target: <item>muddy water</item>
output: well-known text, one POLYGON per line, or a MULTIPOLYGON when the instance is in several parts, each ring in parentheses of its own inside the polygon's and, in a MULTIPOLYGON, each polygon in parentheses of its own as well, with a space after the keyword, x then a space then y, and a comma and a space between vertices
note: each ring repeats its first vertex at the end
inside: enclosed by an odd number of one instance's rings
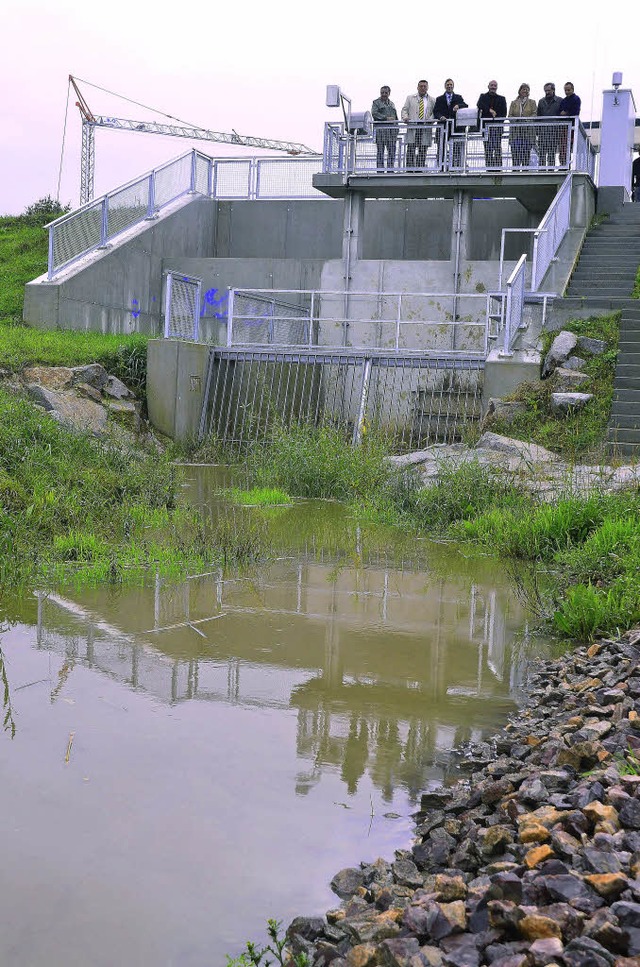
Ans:
POLYGON ((246 938, 260 939, 266 918, 322 912, 336 901, 327 884, 337 869, 408 846, 419 793, 453 772, 450 750, 458 743, 490 733, 516 705, 527 662, 545 643, 527 638, 527 619, 506 574, 491 559, 468 560, 452 548, 357 525, 338 504, 303 503, 276 511, 230 510, 213 497, 210 476, 193 470, 187 492, 212 519, 235 514, 238 527, 248 517, 275 550, 275 560, 244 573, 206 573, 177 584, 151 579, 147 588, 74 592, 63 589, 8 606, 1 639, 15 733, 0 734, 0 819, 4 831, 0 901, 0 962, 4 965, 225 965, 225 953, 238 954, 246 938))

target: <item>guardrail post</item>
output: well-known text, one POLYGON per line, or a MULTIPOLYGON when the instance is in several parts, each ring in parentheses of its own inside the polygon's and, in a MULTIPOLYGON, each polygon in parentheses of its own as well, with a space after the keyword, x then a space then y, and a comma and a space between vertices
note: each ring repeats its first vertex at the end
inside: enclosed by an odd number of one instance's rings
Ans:
POLYGON ((190 186, 189 191, 194 194, 196 190, 196 150, 192 148, 191 165, 190 186))
POLYGON ((209 158, 208 160, 207 179, 207 193, 209 197, 212 197, 214 192, 214 163, 213 159, 209 158))
POLYGON ((255 161, 256 170, 255 171, 255 197, 258 198, 260 197, 260 187, 261 167, 261 163, 259 159, 255 161))
POLYGON ((47 274, 49 282, 52 279, 55 267, 54 264, 54 238, 55 226, 51 226, 48 231, 48 272, 47 274))
POLYGON ((229 289, 228 301, 227 324, 227 340, 226 344, 228 348, 231 348, 233 343, 233 326, 234 304, 235 289, 231 287, 229 289))
POLYGON ((164 337, 169 338, 169 331, 171 311, 171 304, 172 282, 173 277, 171 272, 168 272, 166 279, 165 308, 165 316, 164 337))
POLYGON ((108 236, 108 195, 102 199, 101 212, 100 249, 106 247, 108 236))
POLYGON ((538 285, 538 249, 540 232, 536 231, 534 234, 532 259, 531 278, 531 291, 537 291, 538 285))
POLYGON ((398 297, 397 308, 396 321, 395 344, 395 348, 397 352, 399 350, 400 332, 401 320, 401 316, 402 294, 399 294, 398 297))
POLYGON ((148 203, 146 220, 151 220, 155 218, 155 170, 152 170, 149 176, 148 193, 148 203))

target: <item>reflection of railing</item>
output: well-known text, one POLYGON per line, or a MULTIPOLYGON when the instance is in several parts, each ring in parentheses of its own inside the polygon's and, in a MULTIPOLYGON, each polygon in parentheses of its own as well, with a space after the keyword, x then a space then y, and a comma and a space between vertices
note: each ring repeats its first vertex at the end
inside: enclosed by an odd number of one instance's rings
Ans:
POLYGON ((376 124, 373 136, 348 136, 343 123, 330 123, 325 126, 323 170, 327 173, 362 174, 391 170, 401 173, 419 171, 429 174, 441 172, 470 174, 488 172, 492 173, 574 171, 594 175, 595 152, 581 123, 575 118, 529 119, 510 118, 493 121, 483 121, 476 127, 456 128, 453 121, 441 122, 376 124))
POLYGON ((48 278, 52 279, 60 271, 88 253, 104 247, 125 230, 154 217, 167 205, 185 194, 196 193, 222 199, 327 198, 312 186, 312 175, 321 170, 321 157, 292 159, 288 158, 269 158, 215 159, 193 150, 52 222, 49 226, 48 278))

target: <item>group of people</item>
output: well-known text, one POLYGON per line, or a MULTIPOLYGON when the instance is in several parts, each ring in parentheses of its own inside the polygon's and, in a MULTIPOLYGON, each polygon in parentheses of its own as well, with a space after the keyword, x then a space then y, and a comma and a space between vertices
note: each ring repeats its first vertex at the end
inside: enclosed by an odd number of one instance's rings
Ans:
MULTIPOLYGON (((454 80, 447 78, 444 93, 435 98, 428 94, 428 82, 423 79, 418 82, 416 94, 410 94, 406 99, 399 118, 395 105, 390 98, 391 90, 388 85, 381 86, 379 98, 373 101, 371 112, 375 127, 378 170, 394 169, 399 129, 396 122, 400 120, 408 125, 406 135, 406 169, 425 168, 427 150, 432 144, 434 122, 441 122, 436 128, 437 144, 445 122, 455 119, 459 109, 469 107, 463 97, 454 91, 454 80)), ((581 101, 571 82, 565 82, 563 99, 556 95, 555 85, 548 81, 544 86, 544 97, 537 102, 530 98, 530 86, 525 83, 520 85, 517 96, 508 107, 505 97, 497 93, 499 84, 491 79, 486 90, 477 100, 478 118, 484 122, 497 122, 505 118, 528 121, 534 118, 574 118, 580 115, 581 101)), ((531 152, 536 148, 539 166, 554 168, 557 154, 559 166, 565 166, 570 148, 566 125, 536 125, 525 123, 509 125, 509 141, 513 168, 525 168, 531 164, 531 152)), ((503 125, 485 123, 483 139, 486 167, 501 168, 503 163, 502 152, 503 125)), ((452 163, 454 168, 461 165, 463 145, 461 140, 453 140, 452 163)))

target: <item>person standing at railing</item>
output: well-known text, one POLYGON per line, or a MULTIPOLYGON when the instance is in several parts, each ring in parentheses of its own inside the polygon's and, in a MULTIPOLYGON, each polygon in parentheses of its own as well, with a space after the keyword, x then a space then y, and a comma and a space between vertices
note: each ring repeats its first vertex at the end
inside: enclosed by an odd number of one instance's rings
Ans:
MULTIPOLYGON (((461 95, 454 93, 454 81, 449 77, 445 82, 445 92, 436 99, 434 109, 434 114, 438 121, 442 123, 442 131, 444 131, 446 122, 455 120, 458 109, 469 107, 461 95)), ((461 167, 463 144, 462 139, 456 140, 454 139, 452 162, 454 168, 461 167)), ((438 134, 438 140, 440 140, 441 132, 439 129, 438 134)), ((446 160, 442 158, 443 163, 446 160)))
POLYGON ((402 121, 407 124, 406 143, 406 169, 425 168, 427 148, 431 146, 432 140, 432 133, 431 129, 434 113, 435 99, 428 94, 428 82, 423 79, 418 82, 416 94, 408 95, 401 112, 402 121))
POLYGON ((489 123, 484 126, 484 149, 486 168, 502 168, 502 156, 501 143, 503 131, 503 124, 494 123, 499 119, 505 118, 507 114, 507 108, 506 99, 501 95, 497 94, 497 81, 493 80, 489 82, 487 92, 480 95, 477 102, 480 118, 489 123))
MULTIPOLYGON (((537 146, 540 166, 555 168, 556 162, 556 154, 559 142, 559 128, 549 119, 546 124, 538 128, 537 146)), ((555 84, 548 82, 544 86, 544 97, 538 101, 537 110, 537 117, 548 119, 560 116, 560 107, 562 100, 555 92, 555 84)))
MULTIPOLYGON (((559 112, 560 116, 568 118, 578 118, 580 113, 581 105, 581 99, 575 92, 573 82, 566 82, 564 86, 564 92, 565 96, 561 101, 559 107, 559 112)), ((569 139, 567 127, 563 126, 560 132, 559 147, 559 162, 561 166, 567 165, 567 159, 571 157, 573 145, 573 138, 569 139)))
POLYGON ((509 137, 512 159, 512 167, 517 168, 530 167, 531 157, 531 151, 536 141, 536 131, 531 119, 537 116, 537 103, 529 97, 531 87, 526 83, 522 83, 519 88, 517 98, 511 102, 508 113, 509 118, 515 119, 517 123, 510 124, 509 137))
POLYGON ((633 162, 632 167, 632 197, 634 202, 640 202, 640 155, 638 155, 633 162))
POLYGON ((390 99, 390 88, 387 84, 380 87, 380 97, 372 102, 371 114, 374 122, 377 153, 377 171, 385 171, 385 152, 386 154, 387 169, 392 170, 394 167, 399 126, 390 123, 399 119, 394 103, 390 99))

